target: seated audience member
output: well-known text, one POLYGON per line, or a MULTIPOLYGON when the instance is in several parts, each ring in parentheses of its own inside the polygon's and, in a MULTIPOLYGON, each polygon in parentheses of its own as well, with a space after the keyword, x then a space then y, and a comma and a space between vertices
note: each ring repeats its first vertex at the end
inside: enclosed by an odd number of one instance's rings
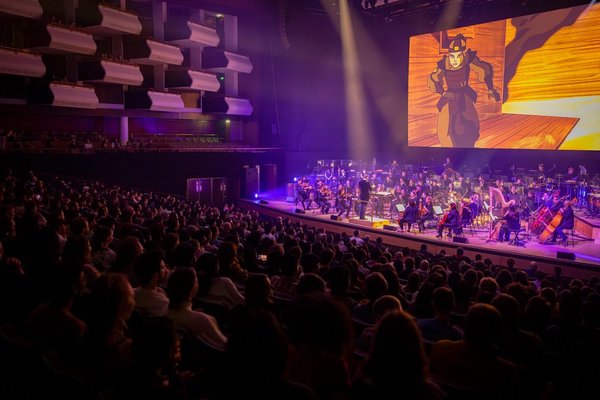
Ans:
POLYGON ((391 295, 384 295, 377 299, 374 304, 373 309, 376 321, 376 325, 366 327, 362 332, 357 342, 356 347, 359 351, 368 352, 371 348, 372 342, 376 331, 376 327, 384 317, 390 313, 403 311, 401 303, 399 299, 391 295))
POLYGON ((243 284, 248 276, 248 272, 241 267, 237 260, 237 245, 231 242, 223 242, 219 248, 217 254, 220 272, 222 276, 230 278, 232 281, 243 284))
POLYGON ((198 290, 198 285, 195 270, 191 268, 180 268, 173 271, 168 278, 169 309, 168 316, 174 320, 177 327, 185 329, 191 334, 210 346, 221 351, 224 351, 227 339, 222 333, 215 318, 207 314, 192 309, 192 301, 198 290))
POLYGON ((113 240, 113 232, 111 228, 101 225, 96 225, 91 241, 92 250, 91 259, 93 264, 99 271, 103 272, 110 269, 116 258, 116 253, 111 249, 109 247, 113 240))
POLYGON ((151 400, 161 400, 165 399, 178 400, 186 400, 190 398, 185 388, 185 381, 177 368, 181 355, 180 344, 174 321, 167 317, 143 317, 136 328, 132 330, 132 342, 131 346, 132 360, 132 366, 121 378, 117 383, 113 392, 114 400, 126 400, 136 398, 151 400))
POLYGON ((417 324, 424 339, 431 342, 436 342, 443 339, 454 340, 460 340, 462 337, 462 332, 450 324, 450 315, 454 305, 454 296, 452 290, 446 287, 439 287, 433 290, 432 302, 434 313, 434 318, 417 320, 417 324))
POLYGON ((350 317, 346 308, 334 299, 320 293, 314 293, 297 297, 289 306, 287 312, 284 316, 283 322, 288 329, 288 336, 290 341, 289 356, 287 365, 288 377, 291 381, 307 386, 321 399, 334 399, 347 397, 350 383, 350 368, 349 364, 352 360, 352 330, 350 317))
POLYGON ((497 309, 490 305, 484 304, 475 304, 469 308, 464 328, 464 339, 457 341, 442 340, 433 345, 430 356, 430 371, 435 381, 453 387, 459 387, 466 391, 477 393, 478 397, 497 399, 515 398, 516 370, 512 363, 497 356, 496 349, 499 343, 502 331, 502 318, 497 309))
POLYGON ((326 292, 326 282, 318 274, 312 273, 304 273, 299 279, 298 284, 296 288, 296 295, 299 296, 312 293, 322 293, 322 294, 326 292))
POLYGON ((29 316, 25 319, 24 330, 27 338, 45 351, 54 351, 62 358, 73 361, 75 353, 85 330, 86 324, 72 313, 72 306, 79 296, 83 286, 83 273, 81 268, 62 265, 53 275, 49 286, 51 286, 51 297, 49 301, 36 307, 29 316))
POLYGON ((349 292, 351 283, 350 272, 348 268, 344 266, 338 266, 333 268, 329 271, 328 278, 331 295, 336 298, 347 306, 350 311, 356 305, 356 301, 351 297, 349 296, 349 292))
POLYGON ((262 310, 256 309, 248 312, 245 316, 232 326, 231 336, 226 347, 226 359, 224 370, 228 372, 221 375, 214 399, 273 399, 316 400, 316 396, 305 386, 290 381, 285 375, 288 358, 288 345, 287 338, 278 321, 270 314, 262 310))
POLYGON ((271 276, 271 282, 273 289, 278 295, 292 297, 294 296, 300 274, 299 261, 297 257, 290 253, 285 253, 281 259, 281 273, 271 276))
POLYGON ((164 263, 161 251, 155 250, 140 255, 135 261, 133 268, 135 274, 140 285, 134 289, 136 308, 146 314, 154 316, 167 316, 169 300, 165 291, 158 285, 166 283, 167 269, 164 263))
POLYGON ((538 336, 520 329, 518 325, 520 318, 520 309, 518 301, 510 295, 504 294, 500 294, 493 299, 491 304, 498 309, 502 316, 503 322, 503 334, 500 341, 499 350, 499 355, 509 361, 513 362, 519 369, 520 381, 521 390, 525 391, 527 398, 540 397, 544 382, 542 376, 544 371, 543 364, 543 347, 542 342, 538 336))
POLYGON ((240 305, 244 304, 244 297, 239 291, 236 286, 230 278, 220 275, 220 268, 216 255, 207 252, 201 255, 196 263, 196 268, 199 288, 196 297, 200 300, 209 303, 216 304, 230 310, 240 305))
POLYGON ((127 322, 130 318, 135 306, 133 289, 126 275, 118 273, 103 274, 93 282, 90 293, 85 298, 82 307, 82 318, 86 324, 86 329, 82 338, 77 356, 78 370, 82 373, 84 380, 98 390, 105 390, 113 385, 131 365, 131 339, 127 330, 127 322))
POLYGON ((365 284, 366 284, 366 292, 367 298, 363 300, 352 309, 352 317, 358 319, 363 322, 371 324, 375 324, 375 319, 373 311, 373 305, 378 298, 386 294, 387 290, 387 283, 383 275, 378 272, 374 272, 367 276, 365 284))
POLYGON ((351 399, 390 399, 395 398, 418 399, 445 399, 445 393, 429 378, 427 370, 427 359, 423 348, 419 331, 410 315, 399 311, 386 314, 378 325, 371 350, 365 361, 360 367, 352 385, 351 399))

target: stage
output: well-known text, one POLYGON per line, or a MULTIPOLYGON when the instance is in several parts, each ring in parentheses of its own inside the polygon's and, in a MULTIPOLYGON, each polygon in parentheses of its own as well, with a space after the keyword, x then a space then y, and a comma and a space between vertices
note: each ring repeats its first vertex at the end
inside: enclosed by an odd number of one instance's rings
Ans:
MULTIPOLYGON (((240 207, 257 211, 263 215, 273 217, 288 217, 293 221, 302 223, 336 233, 346 232, 350 234, 355 230, 359 229, 361 237, 368 236, 373 240, 380 235, 386 245, 396 248, 407 247, 418 250, 422 242, 426 243, 430 252, 436 254, 445 249, 447 254, 454 254, 458 246, 464 248, 466 255, 472 258, 477 254, 481 254, 484 258, 489 258, 496 264, 505 265, 508 258, 515 258, 517 268, 527 268, 531 261, 538 263, 538 270, 553 275, 555 267, 563 267, 563 275, 586 279, 595 274, 600 274, 600 244, 576 231, 574 237, 574 245, 550 244, 540 244, 535 236, 528 238, 522 234, 524 246, 517 246, 488 240, 490 231, 483 226, 473 230, 464 229, 464 242, 455 241, 460 239, 443 237, 436 238, 437 230, 432 228, 420 234, 415 224, 410 232, 403 233, 395 231, 398 225, 388 219, 368 216, 366 220, 361 220, 356 217, 334 219, 328 214, 323 215, 318 209, 304 211, 293 204, 282 199, 240 200, 240 207)), ((579 217, 579 224, 586 223, 579 217)))

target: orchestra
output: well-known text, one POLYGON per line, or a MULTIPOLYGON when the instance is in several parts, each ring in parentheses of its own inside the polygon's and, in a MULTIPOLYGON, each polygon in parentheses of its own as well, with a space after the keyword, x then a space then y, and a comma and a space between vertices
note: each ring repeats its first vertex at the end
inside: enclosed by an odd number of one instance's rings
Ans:
MULTIPOLYGON (((571 198, 577 198, 587 206, 591 214, 598 214, 600 210, 600 187, 596 178, 588 182, 587 175, 577 174, 574 167, 569 167, 564 174, 552 174, 554 166, 547 172, 541 162, 531 174, 516 174, 513 164, 509 175, 489 174, 463 173, 452 168, 452 163, 448 157, 438 176, 434 168, 407 168, 395 161, 386 168, 372 170, 368 167, 352 169, 352 163, 345 167, 329 164, 324 176, 303 176, 296 181, 296 205, 301 204, 303 209, 347 218, 355 216, 366 220, 367 214, 397 222, 401 232, 407 223, 409 232, 414 224, 421 234, 433 226, 437 227, 439 238, 446 230, 448 238, 455 234, 463 234, 462 228, 468 224, 477 226, 490 231, 490 239, 500 242, 508 241, 509 234, 521 227, 527 231, 527 236, 539 236, 558 213, 562 214, 564 223, 550 235, 550 241, 563 238, 561 229, 572 225, 571 198), (436 215, 434 206, 440 206, 436 215)), ((585 171, 585 167, 580 166, 580 171, 585 171)))

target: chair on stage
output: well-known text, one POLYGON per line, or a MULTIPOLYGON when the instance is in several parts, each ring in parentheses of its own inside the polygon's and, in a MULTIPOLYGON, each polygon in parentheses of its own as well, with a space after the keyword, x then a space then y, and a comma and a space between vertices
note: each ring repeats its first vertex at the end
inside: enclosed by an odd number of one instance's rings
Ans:
POLYGON ((509 239, 508 244, 511 245, 525 247, 525 244, 523 240, 519 236, 521 233, 526 231, 527 230, 523 228, 519 228, 517 229, 509 229, 509 239), (515 234, 511 240, 510 237, 511 234, 515 234))
POLYGON ((461 221, 459 231, 460 229, 461 234, 463 234, 463 230, 464 228, 468 228, 470 232, 470 233, 473 237, 475 234, 473 225, 474 221, 474 217, 470 216, 469 217, 461 221))
POLYGON ((575 237, 574 228, 565 228, 564 227, 563 232, 567 237, 567 239, 565 242, 565 247, 569 247, 569 241, 574 248, 575 246, 575 237))

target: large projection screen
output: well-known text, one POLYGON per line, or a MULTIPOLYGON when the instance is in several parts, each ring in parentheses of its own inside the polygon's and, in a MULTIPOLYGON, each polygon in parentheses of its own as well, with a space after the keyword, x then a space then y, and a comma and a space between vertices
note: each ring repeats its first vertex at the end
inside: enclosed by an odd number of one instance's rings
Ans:
POLYGON ((499 149, 582 150, 600 150, 600 4, 568 8, 414 36, 410 38, 408 87, 408 145, 422 147, 449 147, 499 149))

